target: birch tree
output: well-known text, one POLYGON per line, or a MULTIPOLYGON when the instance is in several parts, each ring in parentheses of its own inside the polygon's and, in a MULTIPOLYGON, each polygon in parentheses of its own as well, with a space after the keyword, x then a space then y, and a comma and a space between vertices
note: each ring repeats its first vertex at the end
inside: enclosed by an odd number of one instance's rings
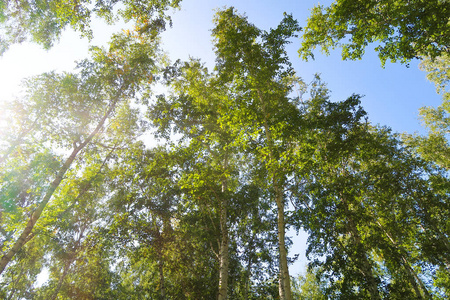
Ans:
POLYGON ((13 131, 6 139, 2 153, 2 195, 7 198, 2 202, 2 223, 11 224, 12 219, 19 220, 13 228, 9 228, 7 235, 9 242, 2 247, 2 257, 0 261, 0 271, 3 272, 8 264, 22 247, 33 235, 34 228, 55 193, 70 171, 84 156, 88 147, 94 142, 100 142, 105 127, 111 117, 121 105, 135 96, 138 90, 148 84, 150 74, 155 71, 155 60, 157 53, 157 43, 149 37, 124 33, 113 37, 109 51, 95 47, 91 50, 92 58, 78 63, 79 73, 63 74, 48 73, 29 80, 27 84, 27 92, 25 98, 13 104, 11 116, 20 116, 8 125, 13 131), (11 174, 16 174, 14 161, 20 160, 25 162, 25 169, 33 166, 32 162, 36 155, 41 156, 37 163, 49 170, 49 174, 38 182, 33 182, 34 178, 29 176, 28 182, 33 186, 34 190, 27 187, 17 187, 18 182, 10 179, 11 174), (21 199, 26 199, 26 206, 21 211, 14 209, 20 206, 21 199), (7 215, 5 204, 11 208, 7 215), (46 154, 46 158, 42 160, 42 154, 46 154))
POLYGON ((294 75, 285 51, 285 46, 300 28, 292 16, 285 15, 280 24, 275 29, 265 32, 248 22, 246 18, 237 14, 233 8, 217 12, 215 19, 215 26, 213 34, 217 58, 217 70, 220 76, 225 83, 229 82, 234 93, 227 124, 237 133, 237 138, 241 147, 245 149, 253 139, 258 145, 253 149, 254 153, 265 167, 271 182, 271 189, 273 200, 277 204, 278 223, 277 227, 278 235, 279 267, 279 294, 281 299, 292 299, 288 266, 286 242, 285 201, 284 189, 286 181, 287 149, 290 130, 294 128, 298 119, 298 111, 288 97, 294 75))

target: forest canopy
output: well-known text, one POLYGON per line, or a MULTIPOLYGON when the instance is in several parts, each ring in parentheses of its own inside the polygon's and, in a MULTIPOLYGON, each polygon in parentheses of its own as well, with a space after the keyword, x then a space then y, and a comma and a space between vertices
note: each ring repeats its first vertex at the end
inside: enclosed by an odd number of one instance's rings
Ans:
POLYGON ((158 37, 171 23, 169 8, 179 8, 180 1, 101 0, 97 1, 7 1, 0 4, 0 53, 6 52, 12 44, 31 41, 50 49, 68 26, 84 36, 92 37, 90 26, 95 15, 110 23, 122 20, 134 25, 112 35, 107 46, 91 46, 88 58, 79 61, 72 72, 48 72, 25 79, 23 93, 0 108, 0 299, 425 299, 445 299, 450 297, 450 218, 448 56, 448 1, 336 1, 329 7, 315 7, 304 30, 293 15, 285 13, 275 27, 265 30, 252 23, 249 17, 231 6, 215 11, 211 34, 216 64, 208 68, 202 57, 170 62, 158 37), (316 46, 335 47, 349 33, 352 43, 343 46, 344 58, 360 58, 367 44, 378 40, 381 62, 389 59, 404 62, 417 57, 444 100, 440 106, 423 108, 421 113, 430 133, 426 136, 398 134, 386 126, 372 125, 358 93, 336 100, 318 74, 311 82, 305 82, 295 70, 286 48, 293 43, 306 58, 316 46), (289 267, 295 259, 288 231, 306 231, 308 268, 303 275, 292 276, 289 267), (149 136, 158 143, 148 143, 149 136))

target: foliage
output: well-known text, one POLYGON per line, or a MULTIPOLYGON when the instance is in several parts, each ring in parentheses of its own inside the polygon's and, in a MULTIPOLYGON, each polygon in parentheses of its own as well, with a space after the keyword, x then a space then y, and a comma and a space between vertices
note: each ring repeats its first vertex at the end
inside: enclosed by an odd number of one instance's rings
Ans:
MULTIPOLYGON (((80 73, 62 74, 48 73, 28 80, 25 97, 10 104, 9 110, 12 121, 2 132, 5 136, 1 156, 2 169, 0 187, 2 194, 7 197, 2 203, 2 225, 5 237, 2 242, 1 272, 28 241, 42 229, 48 230, 48 223, 52 224, 57 211, 50 208, 54 203, 59 203, 56 208, 63 210, 73 196, 74 187, 69 184, 88 181, 76 178, 81 174, 90 177, 92 172, 88 165, 94 161, 101 161, 106 149, 111 150, 140 133, 140 126, 136 123, 138 111, 129 107, 126 101, 135 96, 138 91, 147 88, 147 75, 155 70, 154 60, 157 54, 157 44, 153 39, 137 35, 121 34, 113 37, 109 51, 99 48, 92 48, 92 59, 81 61, 78 66, 80 73), (53 213, 47 216, 47 209, 53 213), (68 193, 62 197, 61 193, 68 193)), ((80 195, 84 193, 83 187, 79 189, 80 195)))
POLYGON ((43 0, 31 1, 23 0, 17 1, 7 0, 0 3, 0 56, 6 51, 11 44, 20 43, 28 40, 40 44, 46 49, 50 48, 58 41, 63 30, 69 26, 85 37, 92 38, 91 22, 93 17, 100 17, 111 25, 120 17, 125 21, 135 20, 136 30, 141 34, 148 33, 154 36, 165 28, 166 21, 171 19, 164 14, 168 7, 178 7, 180 0, 164 1, 156 0, 150 1, 120 0, 74 1, 65 1, 61 0, 53 1, 43 0))
POLYGON ((298 277, 293 279, 293 295, 295 299, 304 300, 324 300, 326 299, 324 287, 322 286, 323 284, 318 280, 316 272, 307 271, 305 275, 298 275, 298 277))
POLYGON ((424 107, 419 110, 423 123, 428 130, 428 136, 405 136, 405 140, 414 147, 424 159, 431 161, 448 170, 450 169, 450 149, 449 145, 450 123, 450 93, 448 89, 448 85, 450 80, 450 57, 448 54, 434 59, 428 58, 424 59, 421 63, 421 68, 428 73, 427 77, 431 82, 435 83, 437 92, 442 95, 442 104, 436 108, 432 107, 424 107))
POLYGON ((288 95, 291 90, 295 77, 284 47, 289 43, 289 38, 294 37, 299 28, 297 21, 290 16, 286 14, 278 26, 266 32, 249 23, 246 18, 236 13, 232 7, 218 13, 215 18, 216 26, 213 30, 217 60, 216 68, 220 78, 229 85, 234 94, 229 101, 230 112, 225 120, 225 126, 230 127, 236 136, 238 147, 261 162, 261 167, 266 173, 267 187, 271 194, 272 200, 277 206, 277 220, 279 263, 279 294, 281 299, 291 299, 285 234, 286 226, 284 219, 284 197, 283 192, 286 174, 290 171, 285 171, 283 165, 289 166, 288 157, 290 132, 294 133, 298 120, 298 112, 288 95))
POLYGON ((448 248, 448 239, 444 233, 447 226, 448 203, 444 199, 449 193, 432 183, 434 178, 444 185, 448 185, 448 178, 440 171, 432 168, 409 152, 401 142, 386 129, 372 127, 360 119, 365 113, 358 107, 359 99, 351 98, 344 102, 336 104, 319 101, 309 109, 325 112, 316 130, 314 158, 302 169, 312 175, 295 178, 297 201, 297 211, 293 219, 309 233, 307 255, 312 261, 311 267, 317 267, 326 285, 327 296, 340 299, 367 298, 373 299, 406 297, 413 299, 429 298, 434 278, 426 283, 422 278, 431 269, 433 273, 447 265, 447 259, 443 256, 435 256, 448 248), (334 129, 326 119, 339 121, 334 129), (351 109, 339 108, 349 104, 351 109))
MULTIPOLYGON (((328 90, 317 75, 309 86, 296 76, 285 50, 286 46, 299 30, 298 22, 286 14, 278 26, 267 31, 258 28, 232 8, 217 11, 213 33, 217 62, 212 72, 197 58, 160 68, 165 59, 159 52, 157 36, 141 27, 113 35, 108 49, 92 47, 91 58, 79 62, 76 72, 59 74, 51 72, 25 80, 25 94, 0 112, 5 116, 0 133, 0 242, 1 260, 0 297, 8 299, 399 299, 443 299, 449 296, 449 190, 447 142, 448 136, 447 107, 427 111, 424 118, 433 134, 441 138, 432 146, 443 151, 431 153, 424 139, 415 138, 403 143, 389 128, 371 126, 356 94, 343 101, 331 101, 328 90), (289 227, 308 231, 309 270, 303 277, 291 278, 288 271, 290 238, 285 235, 289 227), (166 85, 167 93, 153 96, 151 84, 155 79, 166 85), (142 134, 159 138, 159 145, 150 145, 142 141, 142 134), (42 270, 49 272, 47 281, 38 287, 35 283, 42 270), (298 98, 291 95, 296 85, 301 89, 298 98)), ((423 66, 446 98, 447 56, 423 61, 423 66)), ((134 2, 125 2, 124 12, 141 11, 144 15, 152 11, 157 21, 169 2, 134 2)), ((75 22, 89 22, 89 13, 75 22)))
POLYGON ((324 53, 328 54, 330 49, 341 47, 343 59, 360 59, 364 53, 366 46, 370 43, 376 43, 375 47, 383 66, 387 60, 406 63, 412 59, 427 56, 433 58, 448 54, 450 25, 449 21, 450 3, 444 0, 432 0, 428 1, 416 0, 412 1, 408 0, 361 0, 357 1, 345 0, 337 0, 327 7, 319 5, 313 8, 303 35, 302 45, 298 53, 305 59, 313 56, 313 51, 318 45, 324 53))

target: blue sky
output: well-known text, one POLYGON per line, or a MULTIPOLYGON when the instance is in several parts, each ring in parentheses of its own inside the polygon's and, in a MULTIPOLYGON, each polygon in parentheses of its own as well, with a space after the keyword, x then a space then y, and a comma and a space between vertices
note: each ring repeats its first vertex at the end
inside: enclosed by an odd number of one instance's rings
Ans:
MULTIPOLYGON (((320 73, 323 80, 327 83, 334 101, 343 100, 355 93, 363 95, 362 104, 369 114, 369 120, 373 123, 392 127, 394 131, 412 133, 416 131, 425 132, 420 124, 418 116, 418 108, 425 106, 436 106, 442 101, 435 91, 434 85, 427 80, 424 73, 418 69, 418 61, 412 61, 409 68, 398 63, 386 63, 384 70, 377 56, 373 50, 374 46, 368 48, 362 60, 356 61, 342 61, 339 49, 331 52, 330 56, 322 55, 318 49, 315 53, 315 60, 303 61, 298 57, 297 51, 300 46, 300 39, 296 39, 288 48, 291 60, 298 75, 307 82, 311 81, 315 73, 320 73)), ((319 2, 315 0, 305 0, 299 1, 287 0, 233 1, 183 0, 181 10, 175 14, 173 20, 173 28, 165 33, 163 41, 172 58, 188 59, 189 55, 203 60, 212 68, 214 61, 210 32, 213 26, 212 21, 214 9, 226 6, 234 6, 239 12, 247 15, 250 22, 262 29, 267 30, 278 25, 283 16, 283 12, 291 13, 304 28, 311 8, 319 2)), ((321 5, 327 5, 332 1, 321 1, 321 5)))
MULTIPOLYGON (((368 113, 369 119, 372 123, 389 126, 396 132, 425 132, 418 119, 418 109, 426 105, 437 106, 441 100, 435 91, 434 85, 426 80, 425 73, 419 70, 417 61, 413 61, 408 69, 405 65, 386 63, 384 70, 375 52, 369 48, 361 61, 342 61, 339 49, 326 56, 316 50, 314 61, 304 62, 298 57, 297 50, 300 46, 300 39, 296 39, 288 48, 293 65, 298 75, 307 82, 311 81, 315 73, 320 73, 323 80, 327 83, 334 101, 343 100, 355 93, 363 95, 362 104, 368 113)), ((319 2, 315 0, 252 0, 230 1, 208 0, 182 0, 180 10, 174 12, 172 29, 168 29, 163 35, 164 48, 173 60, 179 59, 186 60, 191 56, 202 59, 210 69, 214 66, 214 56, 210 33, 213 26, 212 20, 215 9, 227 6, 233 6, 242 14, 246 14, 250 22, 262 29, 274 28, 281 20, 284 12, 291 13, 304 28, 311 8, 319 2)), ((19 95, 18 84, 22 78, 48 71, 71 71, 75 65, 74 61, 87 57, 88 41, 79 39, 79 35, 69 30, 63 34, 60 42, 48 52, 38 46, 30 44, 14 45, 0 60, 0 101, 10 98, 12 94, 19 95)), ((111 33, 118 30, 121 26, 109 27, 101 23, 94 23, 95 38, 92 45, 106 44, 111 33)), ((291 254, 304 252, 305 243, 304 236, 296 238, 291 254)), ((291 269, 291 275, 301 271, 305 261, 303 257, 291 269)), ((327 5, 332 1, 322 1, 321 4, 327 5)))

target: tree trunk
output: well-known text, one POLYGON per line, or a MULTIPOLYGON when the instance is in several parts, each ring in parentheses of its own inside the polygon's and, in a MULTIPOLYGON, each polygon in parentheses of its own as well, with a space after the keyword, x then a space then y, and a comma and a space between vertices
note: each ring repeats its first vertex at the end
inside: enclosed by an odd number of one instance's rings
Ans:
POLYGON ((28 237, 31 233, 37 221, 40 217, 47 204, 51 198, 56 189, 62 181, 64 175, 74 160, 81 149, 82 148, 78 147, 72 151, 72 153, 66 161, 58 173, 55 179, 51 184, 44 198, 36 209, 32 214, 25 228, 10 250, 1 258, 0 263, 0 274, 4 271, 7 265, 11 260, 14 256, 21 248, 26 242, 28 237))
POLYGON ((227 211, 226 207, 222 207, 220 211, 221 240, 219 252, 220 263, 219 272, 219 289, 218 300, 223 300, 227 299, 228 274, 229 261, 228 240, 228 230, 226 222, 227 217, 227 211))
POLYGON ((15 287, 25 272, 25 270, 23 266, 22 265, 21 270, 19 274, 14 282, 12 286, 13 288, 11 292, 11 293, 7 299, 8 300, 12 300, 14 296, 17 291, 17 289, 15 287))
MULTIPOLYGON (((51 300, 55 300, 60 290, 65 278, 66 277, 69 270, 70 266, 73 262, 75 258, 75 256, 68 261, 66 263, 64 266, 63 272, 58 281, 58 284, 55 290, 51 299, 51 300)), ((75 255, 74 253, 73 255, 75 255)))
POLYGON ((418 298, 428 299, 432 299, 432 298, 424 284, 415 271, 414 271, 409 263, 405 257, 401 254, 400 253, 401 257, 403 266, 404 266, 410 280, 411 284, 412 284, 418 298))
POLYGON ((279 259, 279 266, 280 270, 279 279, 279 294, 281 300, 291 300, 292 296, 290 284, 290 279, 288 266, 287 259, 287 252, 285 244, 285 231, 284 208, 284 204, 282 192, 278 184, 274 182, 276 202, 278 210, 277 226, 278 232, 279 259))
MULTIPOLYGON (((219 206, 220 212, 220 223, 221 239, 219 253, 219 285, 218 300, 223 300, 227 299, 228 276, 229 262, 229 251, 228 238, 227 215, 227 206, 228 204, 226 192, 228 188, 226 178, 222 179, 222 192, 219 206)), ((224 165, 224 169, 227 169, 227 159, 225 159, 224 165)))
POLYGON ((166 298, 165 291, 165 287, 164 270, 163 268, 164 262, 162 257, 162 253, 160 253, 159 256, 159 268, 160 290, 160 294, 161 300, 165 300, 166 298))
POLYGON ((247 263, 247 267, 245 273, 245 280, 243 298, 244 300, 248 300, 249 298, 249 291, 250 285, 249 287, 251 274, 252 263, 252 259, 250 255, 250 253, 253 253, 254 245, 253 235, 252 234, 250 241, 249 240, 248 245, 247 252, 249 253, 247 263))

